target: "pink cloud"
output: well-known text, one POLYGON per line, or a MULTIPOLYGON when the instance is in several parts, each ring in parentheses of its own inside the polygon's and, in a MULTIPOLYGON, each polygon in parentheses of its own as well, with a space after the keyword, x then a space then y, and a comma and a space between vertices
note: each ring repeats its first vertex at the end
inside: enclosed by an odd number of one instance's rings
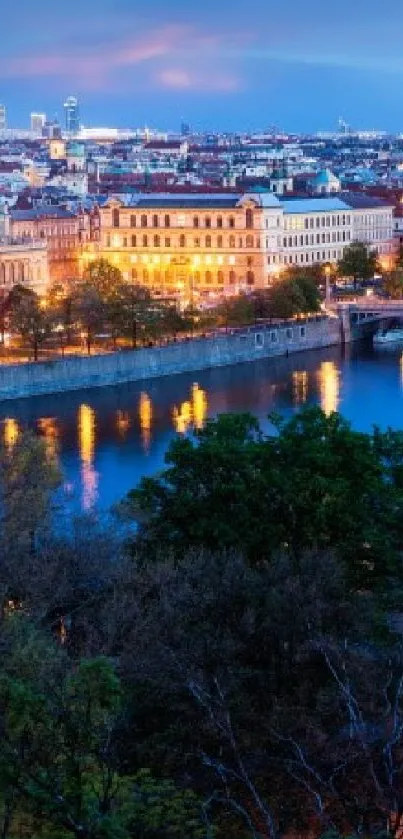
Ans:
POLYGON ((218 72, 200 73, 177 68, 167 68, 158 73, 155 78, 155 82, 160 86, 172 89, 183 90, 191 89, 203 92, 232 93, 240 90, 242 86, 240 81, 237 77, 218 72))

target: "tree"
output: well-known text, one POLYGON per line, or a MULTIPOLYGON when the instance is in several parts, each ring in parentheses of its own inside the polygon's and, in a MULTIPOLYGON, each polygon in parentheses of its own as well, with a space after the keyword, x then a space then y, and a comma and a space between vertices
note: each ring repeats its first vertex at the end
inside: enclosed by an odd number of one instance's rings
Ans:
POLYGON ((73 663, 59 646, 21 617, 7 621, 2 634, 2 672, 0 678, 0 718, 2 734, 2 748, 0 758, 0 792, 6 805, 5 812, 9 825, 16 813, 31 822, 31 834, 42 836, 74 837, 88 839, 129 839, 132 834, 150 839, 172 835, 182 839, 200 839, 205 833, 200 805, 195 795, 186 790, 180 791, 169 781, 156 781, 147 770, 128 777, 119 772, 117 731, 124 700, 122 685, 111 662, 101 657, 73 663))
POLYGON ((73 325, 73 300, 71 290, 66 289, 61 283, 56 283, 51 286, 46 297, 46 301, 50 319, 52 320, 54 329, 61 335, 62 343, 64 335, 68 343, 70 342, 73 325))
POLYGON ((402 299, 403 295, 403 268, 398 268, 393 271, 389 273, 384 276, 382 285, 386 293, 393 299, 402 299))
POLYGON ((74 318, 77 320, 85 336, 88 355, 90 355, 96 332, 101 329, 105 321, 106 315, 106 311, 105 306, 96 287, 88 283, 80 283, 73 289, 72 296, 72 309, 74 318))
POLYGON ((22 341, 27 343, 32 350, 34 361, 38 361, 39 351, 40 347, 45 343, 49 336, 51 331, 51 323, 47 312, 38 297, 33 291, 21 287, 12 305, 9 318, 10 328, 12 332, 17 333, 21 336, 22 341))
POLYGON ((354 584, 371 585, 386 580, 386 573, 398 573, 402 527, 399 516, 402 509, 401 471, 403 460, 403 435, 398 432, 364 434, 354 431, 337 413, 328 417, 318 408, 305 410, 287 422, 272 417, 276 433, 265 437, 255 419, 248 415, 221 416, 190 438, 175 440, 168 451, 166 471, 156 478, 145 478, 128 497, 128 511, 139 523, 138 544, 149 550, 163 546, 182 552, 196 546, 211 549, 240 549, 253 563, 263 561, 285 546, 292 552, 315 546, 336 549, 348 564, 354 584))
POLYGON ((91 286, 96 290, 100 300, 104 303, 108 303, 112 301, 114 297, 119 295, 123 280, 121 271, 104 259, 99 259, 90 263, 84 272, 83 277, 84 282, 87 286, 91 286))
POLYGON ((343 257, 338 261, 338 272, 340 276, 353 278, 355 288, 358 280, 363 280, 372 279, 379 270, 379 265, 377 253, 369 250, 368 246, 364 243, 359 241, 353 241, 344 251, 343 257))

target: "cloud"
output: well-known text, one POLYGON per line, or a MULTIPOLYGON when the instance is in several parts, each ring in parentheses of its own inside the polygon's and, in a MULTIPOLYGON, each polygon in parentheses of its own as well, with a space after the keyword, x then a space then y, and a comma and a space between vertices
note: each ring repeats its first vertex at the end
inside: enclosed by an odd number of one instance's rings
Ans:
POLYGON ((232 93, 239 91, 242 87, 240 80, 235 76, 223 74, 219 72, 200 73, 178 68, 167 68, 160 71, 155 77, 155 83, 159 86, 175 90, 192 90, 201 92, 232 93))

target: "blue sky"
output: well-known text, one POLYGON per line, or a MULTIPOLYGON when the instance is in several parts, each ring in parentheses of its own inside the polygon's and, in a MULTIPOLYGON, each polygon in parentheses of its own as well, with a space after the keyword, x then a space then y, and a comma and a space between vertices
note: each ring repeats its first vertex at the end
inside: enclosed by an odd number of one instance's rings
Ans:
POLYGON ((287 130, 306 131, 333 128, 341 115, 356 127, 403 131, 403 3, 399 0, 383 4, 376 0, 339 0, 331 5, 324 0, 145 0, 68 0, 64 4, 51 0, 9 0, 0 4, 0 102, 7 104, 10 125, 27 125, 30 110, 46 110, 49 115, 62 114, 62 102, 68 94, 80 96, 83 122, 88 125, 149 126, 176 130, 183 117, 198 129, 251 130, 276 125, 287 130))

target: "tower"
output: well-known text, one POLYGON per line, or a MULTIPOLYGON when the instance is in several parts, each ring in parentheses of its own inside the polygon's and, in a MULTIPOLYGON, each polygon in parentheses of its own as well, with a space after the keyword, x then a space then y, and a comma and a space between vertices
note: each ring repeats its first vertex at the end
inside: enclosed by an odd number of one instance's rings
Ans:
POLYGON ((69 96, 64 103, 65 117, 65 125, 66 131, 69 136, 74 136, 78 134, 80 129, 80 124, 79 103, 77 97, 69 96))
POLYGON ((31 128, 31 132, 38 136, 42 136, 43 131, 46 121, 46 114, 40 113, 32 112, 30 116, 31 128))

